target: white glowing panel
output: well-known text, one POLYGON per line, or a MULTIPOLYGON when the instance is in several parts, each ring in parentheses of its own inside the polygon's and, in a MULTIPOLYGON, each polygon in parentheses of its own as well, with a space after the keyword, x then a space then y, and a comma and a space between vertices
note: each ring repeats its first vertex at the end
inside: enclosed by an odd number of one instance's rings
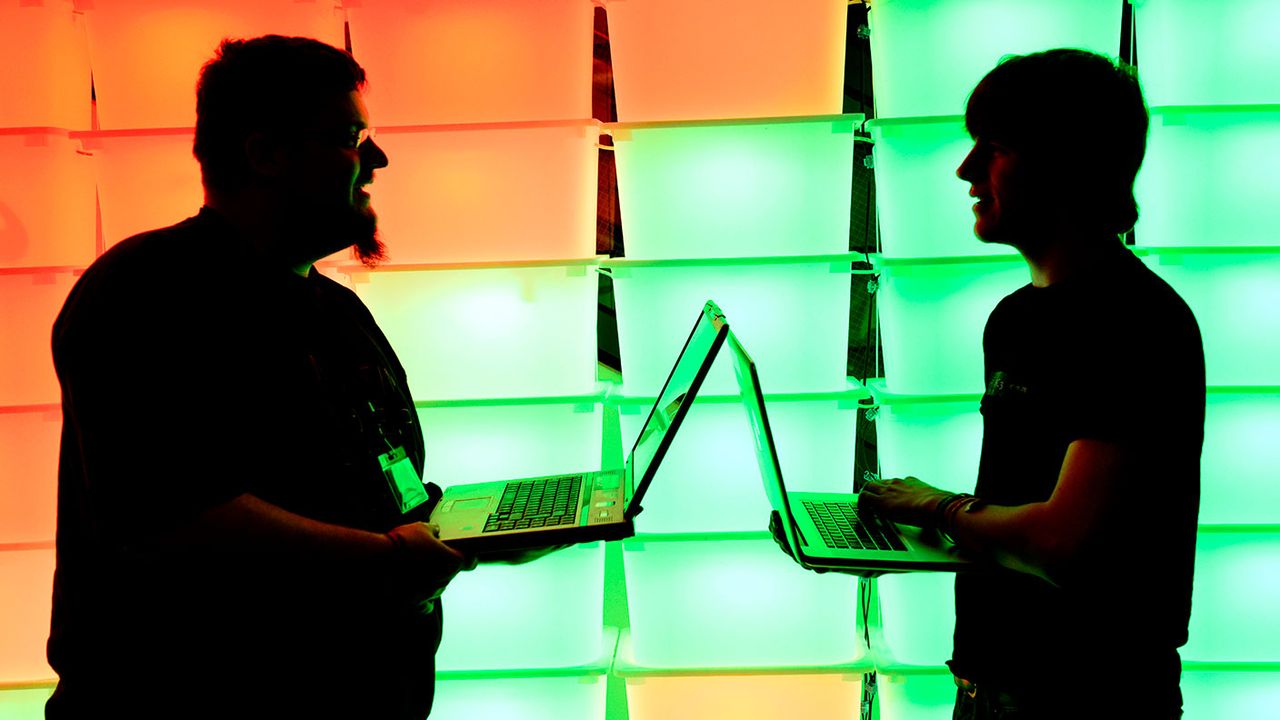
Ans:
POLYGON ((437 658, 438 670, 480 670, 578 667, 599 660, 602 642, 604 542, 569 546, 525 565, 483 564, 472 571, 461 573, 450 583, 444 595, 445 633, 437 658))
POLYGON ((937 673, 889 674, 880 671, 877 676, 878 703, 881 720, 951 720, 957 690, 953 676, 948 672, 937 673))
POLYGON ((1243 394, 1210 392, 1207 397, 1204 449, 1201 458, 1201 493, 1199 522, 1203 524, 1280 524, 1280 441, 1280 393, 1243 394))
POLYGON ((1075 47, 1113 55, 1119 46, 1122 0, 1065 0, 1030 2, 1023 0, 875 0, 869 12, 873 78, 878 116, 888 118, 963 114, 968 93, 1004 55, 1034 52, 1057 47, 1075 47))
POLYGON ((954 492, 972 492, 976 481, 983 431, 978 401, 972 401, 890 403, 881 406, 876 421, 880 473, 885 478, 914 476, 932 485, 954 492))
MULTIPOLYGON (((203 190, 199 165, 192 155, 193 134, 186 130, 173 133, 137 135, 91 135, 85 138, 86 147, 92 152, 97 169, 103 241, 108 248, 134 234, 172 225, 197 213, 203 204, 203 190)), ((226 259, 241 260, 245 258, 232 258, 229 253, 226 259)))
POLYGON ((1184 668, 1181 678, 1181 687, 1185 720, 1218 720, 1230 718, 1262 720, 1274 717, 1276 708, 1280 707, 1280 671, 1273 670, 1243 671, 1222 671, 1191 669, 1184 668))
POLYGON ((1280 623, 1276 623, 1276 608, 1280 606, 1280 534, 1259 532, 1201 532, 1197 536, 1194 589, 1188 644, 1180 651, 1183 661, 1218 662, 1280 662, 1280 623))
POLYGON ((30 412, 0 412, 0 543, 48 542, 54 540, 58 457, 62 415, 56 410, 30 412))
POLYGON ((43 681, 54 678, 54 673, 45 660, 45 645, 49 633, 54 553, 52 548, 45 550, 0 550, 0 609, 0 638, 4 639, 0 647, 0 684, 43 681))
POLYGON ((29 273, 0 273, 0 307, 5 309, 0 315, 0 384, 0 406, 53 404, 58 402, 61 396, 53 365, 50 343, 53 323, 76 278, 68 272, 33 272, 29 273))
POLYGON ((33 130, 12 133, 0 130, 0 268, 31 267, 86 267, 95 257, 94 183, 92 159, 80 152, 80 143, 59 130, 33 130))
POLYGON ((74 130, 88 128, 90 121, 90 71, 82 17, 71 0, 53 0, 48 2, 21 2, 0 4, 0 65, 7 70, 0 74, 0 94, 5 100, 0 106, 0 127, 56 127, 74 130))
MULTIPOLYGON (((654 396, 660 391, 704 303, 710 298, 718 304, 736 334, 755 359, 766 393, 843 391, 846 381, 850 287, 848 262, 783 265, 725 265, 710 267, 630 267, 613 270, 624 392, 631 396, 654 396)), ((738 387, 727 351, 717 359, 701 391, 710 394, 735 394, 738 387)))
MULTIPOLYGON (((638 533, 754 531, 767 530, 771 506, 764 492, 752 432, 741 401, 694 402, 643 499, 644 512, 635 519, 638 533)), ((851 402, 843 405, 835 400, 766 401, 769 420, 788 489, 821 492, 850 492, 852 483, 857 405, 851 402)), ((619 409, 623 448, 629 451, 633 446, 651 406, 627 404, 619 409)))
POLYGON ((881 576, 877 581, 881 600, 881 622, 884 646, 876 649, 878 658, 885 663, 918 666, 941 667, 951 656, 955 617, 955 573, 905 573, 881 576))
POLYGON ((624 540, 624 561, 634 663, 650 668, 761 667, 844 664, 860 659, 856 594, 857 578, 833 573, 821 575, 804 570, 778 548, 771 538, 746 540, 668 541, 624 540))
POLYGON ((696 718, 700 720, 775 720, 779 718, 803 718, 807 720, 844 720, 857 717, 862 683, 860 674, 852 673, 792 674, 627 676, 626 683, 628 716, 633 720, 670 720, 674 718, 696 718))
POLYGON ((595 390, 597 277, 593 269, 578 267, 473 269, 370 273, 357 279, 355 287, 400 357, 416 399, 431 400, 498 397, 533 397, 587 394, 595 390))

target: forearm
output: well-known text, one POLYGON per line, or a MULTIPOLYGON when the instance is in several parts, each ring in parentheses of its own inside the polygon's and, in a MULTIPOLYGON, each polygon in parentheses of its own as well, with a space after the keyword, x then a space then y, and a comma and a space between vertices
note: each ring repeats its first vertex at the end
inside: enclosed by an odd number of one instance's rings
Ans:
POLYGON ((1062 541, 1063 535, 1054 527, 1054 519, 1046 502, 1015 506, 981 505, 949 515, 944 530, 955 542, 958 547, 970 554, 989 558, 1010 569, 1036 575, 1054 584, 1068 553, 1062 541))

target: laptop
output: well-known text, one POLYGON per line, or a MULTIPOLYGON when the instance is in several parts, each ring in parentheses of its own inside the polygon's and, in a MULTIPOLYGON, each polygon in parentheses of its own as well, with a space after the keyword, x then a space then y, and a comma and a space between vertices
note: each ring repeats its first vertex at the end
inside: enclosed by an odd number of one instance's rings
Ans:
POLYGON ((735 372, 752 429, 765 492, 773 508, 780 516, 793 557, 804 567, 814 569, 861 570, 869 572, 954 571, 969 567, 973 562, 960 556, 955 547, 940 540, 933 541, 924 537, 920 528, 892 523, 878 516, 858 512, 856 493, 788 492, 785 487, 756 366, 738 339, 730 331, 727 339, 735 372))
POLYGON ((457 550, 475 554, 617 539, 634 536, 634 517, 640 513, 643 497, 728 333, 728 325, 716 304, 709 300, 703 307, 621 470, 583 472, 451 486, 446 489, 429 519, 440 527, 440 539, 457 550))

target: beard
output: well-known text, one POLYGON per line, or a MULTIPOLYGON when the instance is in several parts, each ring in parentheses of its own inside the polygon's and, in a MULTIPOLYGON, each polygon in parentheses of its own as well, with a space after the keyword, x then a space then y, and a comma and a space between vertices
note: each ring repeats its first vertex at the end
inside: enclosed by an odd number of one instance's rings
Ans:
POLYGON ((352 209, 353 218, 349 230, 352 241, 350 246, 356 257, 364 266, 372 269, 387 260, 388 256, 385 245, 382 241, 377 226, 377 216, 370 206, 363 209, 352 209))
POLYGON ((377 215, 370 206, 359 207, 349 206, 337 207, 307 203, 300 204, 299 211, 291 214, 299 220, 299 240, 315 249, 311 256, 325 257, 349 248, 360 262, 368 268, 374 268, 389 259, 385 245, 381 240, 377 225, 377 215))

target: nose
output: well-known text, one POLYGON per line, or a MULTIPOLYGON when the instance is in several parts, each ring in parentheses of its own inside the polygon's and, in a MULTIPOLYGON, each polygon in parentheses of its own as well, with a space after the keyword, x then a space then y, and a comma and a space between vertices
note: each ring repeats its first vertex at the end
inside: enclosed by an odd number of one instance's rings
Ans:
POLYGON ((389 163, 388 157, 381 147, 377 144, 373 138, 369 138, 360 146, 362 158, 362 163, 366 165, 371 169, 377 169, 386 167, 389 163))
POLYGON ((961 163, 957 168, 955 173, 958 178, 967 182, 973 183, 975 179, 975 172, 978 161, 978 153, 979 149, 976 141, 974 145, 961 163))

